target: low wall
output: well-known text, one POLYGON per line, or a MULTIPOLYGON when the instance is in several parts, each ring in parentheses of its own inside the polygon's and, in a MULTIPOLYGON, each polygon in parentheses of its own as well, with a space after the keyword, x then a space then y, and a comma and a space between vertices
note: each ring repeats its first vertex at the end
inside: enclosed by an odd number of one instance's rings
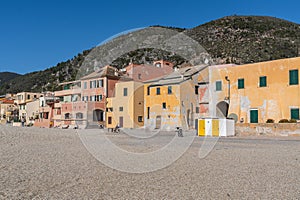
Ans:
POLYGON ((20 122, 13 122, 13 126, 20 127, 22 126, 22 123, 20 122))
POLYGON ((235 124, 235 130, 236 136, 252 136, 256 135, 275 136, 300 136, 300 123, 260 123, 256 124, 242 123, 239 123, 235 124))

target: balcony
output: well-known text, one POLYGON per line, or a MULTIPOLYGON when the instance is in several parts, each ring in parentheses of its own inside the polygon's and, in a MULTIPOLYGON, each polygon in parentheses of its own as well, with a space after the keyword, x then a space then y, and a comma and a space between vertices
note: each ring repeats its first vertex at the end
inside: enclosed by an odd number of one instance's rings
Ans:
POLYGON ((66 96, 76 94, 81 94, 81 88, 77 87, 75 87, 73 88, 64 90, 56 91, 55 92, 55 97, 66 96))

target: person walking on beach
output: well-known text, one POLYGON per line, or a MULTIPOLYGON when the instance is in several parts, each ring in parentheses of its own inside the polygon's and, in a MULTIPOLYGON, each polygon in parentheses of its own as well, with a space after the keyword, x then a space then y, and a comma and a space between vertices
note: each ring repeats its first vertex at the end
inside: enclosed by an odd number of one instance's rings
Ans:
POLYGON ((25 120, 23 116, 21 119, 22 128, 23 126, 24 128, 25 122, 25 120))

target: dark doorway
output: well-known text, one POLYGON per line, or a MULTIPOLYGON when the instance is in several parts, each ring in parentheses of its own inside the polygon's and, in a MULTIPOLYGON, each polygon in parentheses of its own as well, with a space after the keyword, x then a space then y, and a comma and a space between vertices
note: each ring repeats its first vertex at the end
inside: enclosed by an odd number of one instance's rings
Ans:
POLYGON ((104 121, 104 111, 99 109, 97 109, 93 111, 93 121, 104 121))
POLYGON ((217 117, 224 118, 226 118, 228 116, 229 104, 227 102, 223 101, 222 101, 218 103, 216 107, 217 111, 217 117))
POLYGON ((157 116, 156 119, 156 124, 155 129, 160 129, 161 127, 161 116, 157 116))

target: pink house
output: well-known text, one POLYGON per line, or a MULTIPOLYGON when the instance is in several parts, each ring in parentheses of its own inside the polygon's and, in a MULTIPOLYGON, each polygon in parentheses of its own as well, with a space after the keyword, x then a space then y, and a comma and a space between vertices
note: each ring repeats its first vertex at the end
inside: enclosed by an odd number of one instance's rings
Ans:
POLYGON ((60 103, 54 105, 54 126, 58 126, 67 127, 71 126, 74 127, 96 127, 99 125, 105 125, 106 98, 113 96, 114 92, 115 84, 120 81, 125 80, 129 78, 118 72, 116 68, 110 66, 106 66, 95 72, 83 77, 79 81, 68 82, 62 83, 63 90, 55 92, 55 96, 60 98, 60 103))

